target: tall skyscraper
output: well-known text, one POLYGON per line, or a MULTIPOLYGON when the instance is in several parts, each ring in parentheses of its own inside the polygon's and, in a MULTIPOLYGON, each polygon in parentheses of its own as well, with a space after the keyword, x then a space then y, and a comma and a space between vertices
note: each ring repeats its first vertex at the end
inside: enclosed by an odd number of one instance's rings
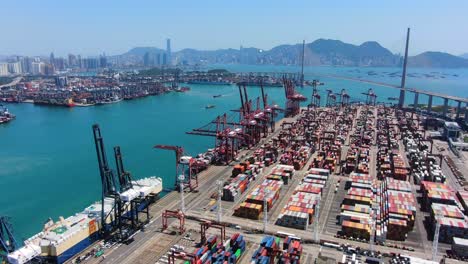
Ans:
POLYGON ((54 54, 55 53, 51 52, 49 62, 50 64, 54 64, 55 63, 55 59, 54 54))
POLYGON ((167 42, 166 52, 167 54, 166 59, 167 65, 171 65, 172 61, 171 60, 171 41, 168 37, 167 42))

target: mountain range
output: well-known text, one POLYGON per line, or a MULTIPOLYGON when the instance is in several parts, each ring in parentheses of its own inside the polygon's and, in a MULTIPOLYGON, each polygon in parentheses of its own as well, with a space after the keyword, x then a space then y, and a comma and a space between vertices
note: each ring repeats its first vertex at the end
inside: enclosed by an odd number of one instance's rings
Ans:
MULTIPOLYGON (((305 44, 304 51, 304 65, 309 66, 364 66, 385 67, 400 66, 403 60, 401 55, 395 54, 383 47, 378 42, 372 41, 365 42, 360 45, 354 45, 337 40, 325 39, 319 39, 313 42, 305 44)), ((270 65, 301 65, 303 44, 294 44, 292 45, 280 45, 267 50, 252 48, 207 50, 185 49, 172 53, 172 59, 175 64, 247 64, 270 65)), ((461 56, 455 56, 447 53, 431 51, 408 57, 408 65, 412 67, 457 68, 468 67, 468 59, 461 56)), ((152 47, 137 47, 121 55, 115 56, 119 59, 129 60, 135 62, 143 62, 145 55, 158 54, 164 53, 164 50, 152 47)))

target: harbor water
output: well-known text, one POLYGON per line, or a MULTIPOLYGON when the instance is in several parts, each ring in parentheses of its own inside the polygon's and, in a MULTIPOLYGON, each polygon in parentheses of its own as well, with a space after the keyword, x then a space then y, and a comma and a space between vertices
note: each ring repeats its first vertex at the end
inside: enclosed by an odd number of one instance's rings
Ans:
MULTIPOLYGON (((188 135, 184 132, 206 125, 218 115, 225 112, 236 114, 230 110, 240 107, 240 100, 237 86, 190 85, 191 90, 185 93, 171 93, 102 106, 65 108, 59 107, 40 106, 31 104, 11 104, 7 105, 11 112, 17 116, 16 120, 0 126, 1 151, 0 156, 0 215, 10 216, 18 239, 24 239, 40 231, 49 217, 55 220, 60 216, 69 216, 79 211, 100 198, 101 186, 91 126, 95 123, 99 123, 104 137, 109 163, 115 168, 112 146, 121 145, 125 167, 135 179, 155 175, 163 178, 165 187, 169 188, 173 186, 175 177, 175 156, 173 152, 153 149, 154 144, 161 144, 182 146, 188 155, 195 155, 213 146, 214 138, 188 135), (206 105, 215 105, 215 108, 205 109, 206 105), (219 94, 223 95, 217 99, 212 97, 219 94)), ((399 90, 358 82, 317 76, 313 73, 342 75, 399 85, 401 79, 390 73, 401 72, 399 68, 351 68, 311 67, 305 69, 306 79, 319 79, 326 84, 320 87, 323 103, 327 88, 339 93, 344 88, 354 98, 366 98, 361 94, 371 88, 378 94, 378 101, 385 101, 389 97, 398 97, 399 90)), ((409 69, 409 73, 416 77, 408 77, 407 87, 422 89, 466 97, 468 93, 468 70, 409 69)), ((298 67, 241 66, 237 65, 217 65, 212 68, 226 68, 231 71, 298 72, 298 67)), ((270 102, 274 102, 284 107, 284 90, 279 87, 265 88, 270 102)), ((253 99, 261 93, 259 87, 248 87, 249 99, 253 99)), ((311 87, 296 89, 310 99, 311 87)), ((413 103, 413 95, 408 93, 406 103, 413 103)), ((420 95, 419 103, 427 103, 427 97, 420 95)), ((434 104, 442 104, 440 100, 434 100, 434 104)))

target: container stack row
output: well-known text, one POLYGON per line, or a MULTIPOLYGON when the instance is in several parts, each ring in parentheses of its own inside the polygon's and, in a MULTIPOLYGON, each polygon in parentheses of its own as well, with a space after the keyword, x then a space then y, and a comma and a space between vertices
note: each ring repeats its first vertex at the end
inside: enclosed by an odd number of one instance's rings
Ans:
POLYGON ((264 202, 266 199, 267 207, 268 212, 272 207, 279 197, 280 192, 283 185, 283 181, 272 180, 270 179, 266 179, 248 195, 243 203, 241 203, 239 207, 234 210, 234 216, 246 218, 256 220, 260 219, 263 209, 264 202))
POLYGON ((378 218, 381 224, 377 229, 377 237, 382 240, 385 238, 393 240, 402 241, 406 240, 407 234, 413 230, 415 224, 416 214, 416 200, 412 192, 410 183, 406 181, 397 180, 390 178, 386 178, 381 184, 379 196, 380 202, 380 208, 378 218))
POLYGON ((282 226, 299 229, 306 230, 312 222, 316 206, 328 179, 329 175, 329 171, 325 169, 319 169, 315 168, 308 171, 308 172, 299 185, 295 188, 294 193, 289 199, 277 219, 276 224, 282 226))
POLYGON ((282 181, 283 181, 284 185, 287 185, 294 175, 295 171, 294 167, 289 165, 276 165, 272 170, 269 175, 266 176, 267 179, 282 181))
POLYGON ((294 238, 290 237, 285 238, 282 244, 280 238, 271 236, 267 236, 262 239, 259 247, 255 251, 251 259, 251 264, 259 264, 280 263, 284 263, 299 264, 301 259, 302 251, 302 246, 300 241, 294 238))
POLYGON ((369 239, 371 231, 370 221, 374 212, 372 206, 375 199, 375 184, 370 175, 352 172, 345 185, 347 192, 341 205, 341 210, 338 216, 338 222, 342 227, 341 232, 344 236, 364 239, 369 239))
POLYGON ((440 223, 439 242, 452 243, 454 237, 463 238, 468 237, 468 221, 463 204, 458 197, 463 197, 457 194, 452 188, 447 185, 440 183, 421 181, 422 201, 424 208, 429 210, 431 214, 431 232, 435 232, 436 224, 440 223))
POLYGON ((242 255, 245 251, 246 247, 246 242, 243 237, 243 236, 237 233, 231 236, 231 238, 226 241, 221 241, 217 243, 217 236, 210 236, 204 245, 196 249, 193 254, 197 257, 196 264, 231 264, 240 263, 239 260, 242 255))
POLYGON ((281 156, 280 158, 280 162, 281 164, 294 166, 294 169, 299 170, 303 167, 309 158, 311 154, 311 148, 307 146, 300 146, 295 149, 289 149, 284 152, 281 156))

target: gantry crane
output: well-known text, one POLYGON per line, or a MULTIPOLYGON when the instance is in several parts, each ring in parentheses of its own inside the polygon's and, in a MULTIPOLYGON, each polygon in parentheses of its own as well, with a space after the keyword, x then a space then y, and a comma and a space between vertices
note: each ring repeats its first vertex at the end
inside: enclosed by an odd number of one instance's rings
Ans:
POLYGON ((319 95, 317 86, 321 86, 325 84, 316 79, 315 78, 312 82, 313 91, 312 93, 311 102, 310 106, 315 107, 320 107, 320 93, 319 95))
POLYGON ((183 181, 184 189, 187 188, 191 191, 195 191, 198 186, 198 178, 197 173, 207 166, 203 163, 198 162, 191 158, 188 160, 181 160, 184 155, 184 150, 181 146, 161 145, 155 145, 154 148, 174 151, 176 159, 175 166, 176 171, 175 178, 176 176, 175 184, 175 188, 179 190, 178 186, 179 187, 181 183, 178 176, 183 174, 185 180, 183 181))
POLYGON ((224 224, 211 221, 202 221, 204 222, 200 222, 201 244, 203 245, 206 241, 206 232, 210 227, 215 228, 220 230, 220 235, 221 241, 225 241, 226 233, 226 227, 224 224))
POLYGON ((166 230, 168 227, 168 220, 171 218, 177 218, 179 221, 179 230, 180 234, 183 234, 185 231, 185 216, 183 212, 179 210, 177 211, 169 210, 165 210, 162 214, 162 231, 166 230))
POLYGON ((0 216, 0 262, 3 258, 6 262, 7 258, 7 255, 12 252, 16 250, 18 245, 14 236, 12 226, 9 218, 4 216, 0 216))
POLYGON ((199 259, 195 254, 184 252, 179 252, 171 251, 171 252, 168 256, 168 264, 175 264, 175 259, 179 259, 184 261, 184 263, 196 264, 199 259))
POLYGON ((345 89, 342 89, 340 94, 336 95, 340 98, 339 101, 340 106, 342 106, 342 107, 349 104, 349 102, 350 96, 347 94, 345 89))
POLYGON ((240 144, 240 142, 244 143, 244 140, 247 138, 246 133, 242 128, 236 128, 228 125, 240 126, 243 125, 237 122, 228 121, 227 114, 224 114, 202 127, 185 133, 193 135, 208 136, 215 138, 215 146, 214 150, 215 154, 215 163, 222 164, 228 164, 235 158, 237 150, 240 144))
POLYGON ((374 92, 372 88, 371 88, 366 92, 368 93, 363 93, 361 94, 366 95, 366 104, 369 105, 374 105, 376 104, 377 96, 374 92))
MULTIPOLYGON (((127 211, 127 213, 122 216, 122 220, 126 220, 130 222, 130 225, 134 230, 139 227, 143 224, 149 222, 149 210, 148 206, 150 202, 147 197, 137 197, 126 203, 120 202, 119 206, 121 212, 127 211), (139 213, 146 213, 146 219, 144 223, 140 223, 139 218, 139 213)), ((119 184, 119 189, 120 193, 124 193, 133 187, 131 173, 125 170, 122 157, 120 146, 114 146, 114 153, 117 171, 118 180, 119 184)))
POLYGON ((327 95, 326 106, 329 107, 334 106, 336 102, 336 96, 333 92, 333 91, 328 89, 327 91, 327 95))
POLYGON ((100 128, 98 124, 92 125, 94 137, 98 163, 101 179, 102 188, 101 199, 102 206, 101 213, 101 232, 105 235, 109 234, 118 228, 119 228, 121 232, 121 226, 120 222, 121 216, 120 205, 120 198, 114 174, 109 165, 107 159, 103 140, 100 128), (105 213, 105 202, 106 198, 113 199, 112 208, 109 212, 105 213), (107 220, 112 214, 114 219, 107 220))
POLYGON ((295 86, 292 80, 288 79, 285 77, 283 77, 283 84, 285 91, 285 95, 287 100, 286 103, 285 116, 288 117, 293 117, 299 114, 300 108, 300 102, 306 101, 307 99, 306 97, 301 94, 297 93, 295 90, 295 86))

